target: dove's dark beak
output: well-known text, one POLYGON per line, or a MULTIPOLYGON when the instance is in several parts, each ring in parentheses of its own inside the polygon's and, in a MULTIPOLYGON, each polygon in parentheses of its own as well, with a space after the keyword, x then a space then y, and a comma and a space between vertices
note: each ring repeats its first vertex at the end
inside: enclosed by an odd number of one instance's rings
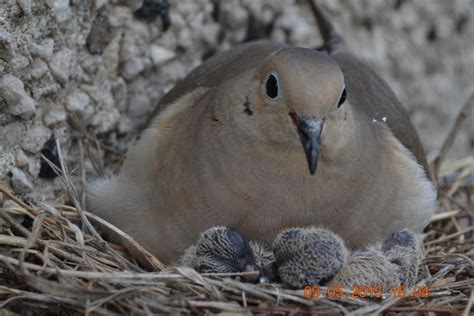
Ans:
POLYGON ((310 173, 311 175, 315 174, 317 168, 320 151, 321 138, 321 134, 323 127, 323 122, 319 120, 313 119, 300 119, 297 127, 300 137, 306 156, 310 173))

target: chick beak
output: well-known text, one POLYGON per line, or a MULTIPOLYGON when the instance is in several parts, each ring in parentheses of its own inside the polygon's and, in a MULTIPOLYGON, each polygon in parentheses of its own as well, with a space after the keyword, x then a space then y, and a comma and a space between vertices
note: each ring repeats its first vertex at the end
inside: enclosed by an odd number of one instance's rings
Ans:
POLYGON ((305 151, 309 169, 311 175, 315 174, 317 168, 320 151, 321 138, 321 134, 323 127, 323 122, 319 120, 313 119, 305 119, 301 118, 298 123, 297 127, 303 147, 305 151))

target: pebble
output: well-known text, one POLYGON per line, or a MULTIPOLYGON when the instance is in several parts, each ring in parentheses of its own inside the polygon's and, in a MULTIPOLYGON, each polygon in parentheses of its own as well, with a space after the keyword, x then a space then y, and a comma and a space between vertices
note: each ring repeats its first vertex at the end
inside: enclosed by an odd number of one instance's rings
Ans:
POLYGON ((21 148, 28 152, 32 153, 36 153, 40 151, 43 145, 49 138, 51 133, 49 129, 40 125, 36 125, 31 127, 23 134, 22 139, 20 144, 21 148))
POLYGON ((122 27, 131 20, 132 11, 128 7, 122 6, 113 6, 109 9, 111 10, 111 14, 109 17, 109 21, 112 27, 122 27))
POLYGON ((68 49, 64 49, 54 54, 55 55, 49 63, 49 67, 51 72, 53 76, 60 84, 65 85, 70 76, 70 72, 72 56, 72 51, 68 49))
POLYGON ((29 64, 30 63, 28 59, 25 56, 18 54, 11 60, 11 65, 12 69, 16 71, 26 68, 29 64))
POLYGON ((142 94, 138 94, 133 96, 130 100, 128 104, 127 115, 130 118, 137 118, 143 116, 146 110, 151 108, 152 105, 149 96, 142 94))
POLYGON ((43 116, 43 122, 44 122, 46 126, 50 127, 58 124, 65 121, 66 119, 66 113, 63 109, 58 107, 59 106, 52 106, 51 108, 47 110, 43 116))
POLYGON ((35 58, 31 66, 31 71, 30 73, 33 79, 37 80, 42 78, 48 71, 48 67, 46 63, 42 60, 38 58, 35 58))
POLYGON ((90 53, 95 54, 101 54, 110 42, 112 39, 112 30, 107 13, 106 7, 103 7, 98 13, 93 23, 90 31, 87 37, 86 42, 86 46, 90 53))
POLYGON ((7 175, 11 168, 15 166, 15 158, 12 150, 8 151, 8 149, 1 146, 0 147, 0 178, 4 179, 6 175, 7 175))
POLYGON ((12 168, 11 170, 12 176, 11 180, 12 186, 15 191, 20 194, 24 194, 29 193, 33 191, 33 189, 32 185, 27 176, 23 171, 17 168, 12 168))
POLYGON ((13 120, 8 124, 4 125, 0 125, 0 133, 1 137, 0 148, 0 154, 12 149, 19 144, 24 128, 24 122, 17 120, 13 120))
POLYGON ((13 37, 11 33, 4 31, 0 31, 0 57, 9 58, 10 58, 15 55, 16 47, 16 45, 13 37))
POLYGON ((24 152, 23 150, 19 149, 16 156, 16 165, 19 167, 27 167, 29 164, 30 160, 24 152))
POLYGON ((0 94, 8 105, 8 112, 15 116, 19 116, 24 119, 30 119, 33 117, 36 106, 35 101, 28 95, 24 89, 24 85, 22 81, 16 77, 9 74, 4 74, 0 79, 0 94))
POLYGON ((175 53, 172 51, 165 48, 161 46, 152 44, 150 47, 150 56, 153 62, 153 64, 158 65, 163 63, 175 57, 175 53))
POLYGON ((52 0, 54 1, 49 0, 48 3, 53 12, 57 22, 61 23, 65 21, 69 18, 71 11, 69 5, 69 0, 52 0))
POLYGON ((119 70, 120 60, 120 44, 121 36, 119 33, 109 44, 104 51, 103 56, 103 63, 105 66, 107 72, 107 76, 111 81, 118 77, 119 70))
POLYGON ((126 83, 122 77, 118 77, 118 78, 112 85, 112 91, 113 97, 115 101, 115 105, 118 110, 122 112, 125 112, 127 107, 128 102, 127 99, 128 91, 128 87, 126 83))
POLYGON ((90 55, 90 57, 86 58, 83 59, 80 64, 81 68, 89 75, 91 76, 96 74, 98 69, 103 62, 103 57, 100 55, 90 55))
POLYGON ((45 60, 50 60, 53 54, 54 45, 55 43, 53 39, 51 38, 46 38, 41 44, 31 43, 30 47, 31 51, 32 54, 45 60))
POLYGON ((142 60, 137 56, 138 57, 129 60, 123 65, 121 69, 121 73, 124 78, 129 80, 134 78, 145 69, 145 66, 142 60))
POLYGON ((142 6, 143 2, 143 0, 125 0, 124 3, 125 5, 129 7, 133 10, 136 10, 142 6))
POLYGON ((88 94, 78 89, 77 89, 67 97, 66 103, 66 107, 68 111, 75 112, 83 112, 90 103, 91 100, 88 94))

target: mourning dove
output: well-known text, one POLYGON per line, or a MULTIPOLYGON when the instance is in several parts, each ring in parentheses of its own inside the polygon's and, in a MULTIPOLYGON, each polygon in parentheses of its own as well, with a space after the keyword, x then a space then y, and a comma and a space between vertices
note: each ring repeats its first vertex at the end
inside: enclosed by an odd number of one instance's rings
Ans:
MULTIPOLYGON (((390 235, 406 230, 419 232, 427 225, 434 210, 436 192, 429 179, 424 151, 406 110, 383 79, 352 54, 324 15, 315 10, 325 43, 326 52, 263 41, 245 44, 214 56, 193 71, 164 96, 152 113, 149 125, 138 142, 130 150, 120 173, 110 178, 93 181, 88 188, 88 208, 125 231, 166 264, 174 261, 189 247, 196 251, 195 243, 201 233, 215 226, 224 226, 252 241, 270 245, 281 232, 292 227, 314 227, 311 238, 302 239, 335 246, 334 256, 342 261, 336 272, 343 272, 350 251, 390 240, 390 235), (333 233, 335 242, 321 238, 319 229, 333 233)), ((248 255, 247 245, 242 240, 230 255, 235 260, 246 260, 238 269, 243 270, 255 264, 255 259, 248 255)), ((277 244, 273 249, 279 258, 283 258, 277 244)), ((327 271, 327 278, 334 277, 334 273, 327 271)), ((381 254, 383 250, 377 249, 372 253, 381 254)))

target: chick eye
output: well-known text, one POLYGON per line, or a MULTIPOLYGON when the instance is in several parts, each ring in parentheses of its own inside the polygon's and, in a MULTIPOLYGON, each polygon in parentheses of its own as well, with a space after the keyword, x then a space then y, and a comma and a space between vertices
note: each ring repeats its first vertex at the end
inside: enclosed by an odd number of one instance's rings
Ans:
POLYGON ((274 99, 278 96, 279 92, 279 84, 278 80, 277 75, 276 73, 271 73, 267 79, 266 82, 265 86, 266 90, 266 93, 269 98, 274 99))
POLYGON ((347 96, 346 89, 344 89, 342 93, 341 97, 338 103, 337 108, 339 108, 345 101, 347 96))

